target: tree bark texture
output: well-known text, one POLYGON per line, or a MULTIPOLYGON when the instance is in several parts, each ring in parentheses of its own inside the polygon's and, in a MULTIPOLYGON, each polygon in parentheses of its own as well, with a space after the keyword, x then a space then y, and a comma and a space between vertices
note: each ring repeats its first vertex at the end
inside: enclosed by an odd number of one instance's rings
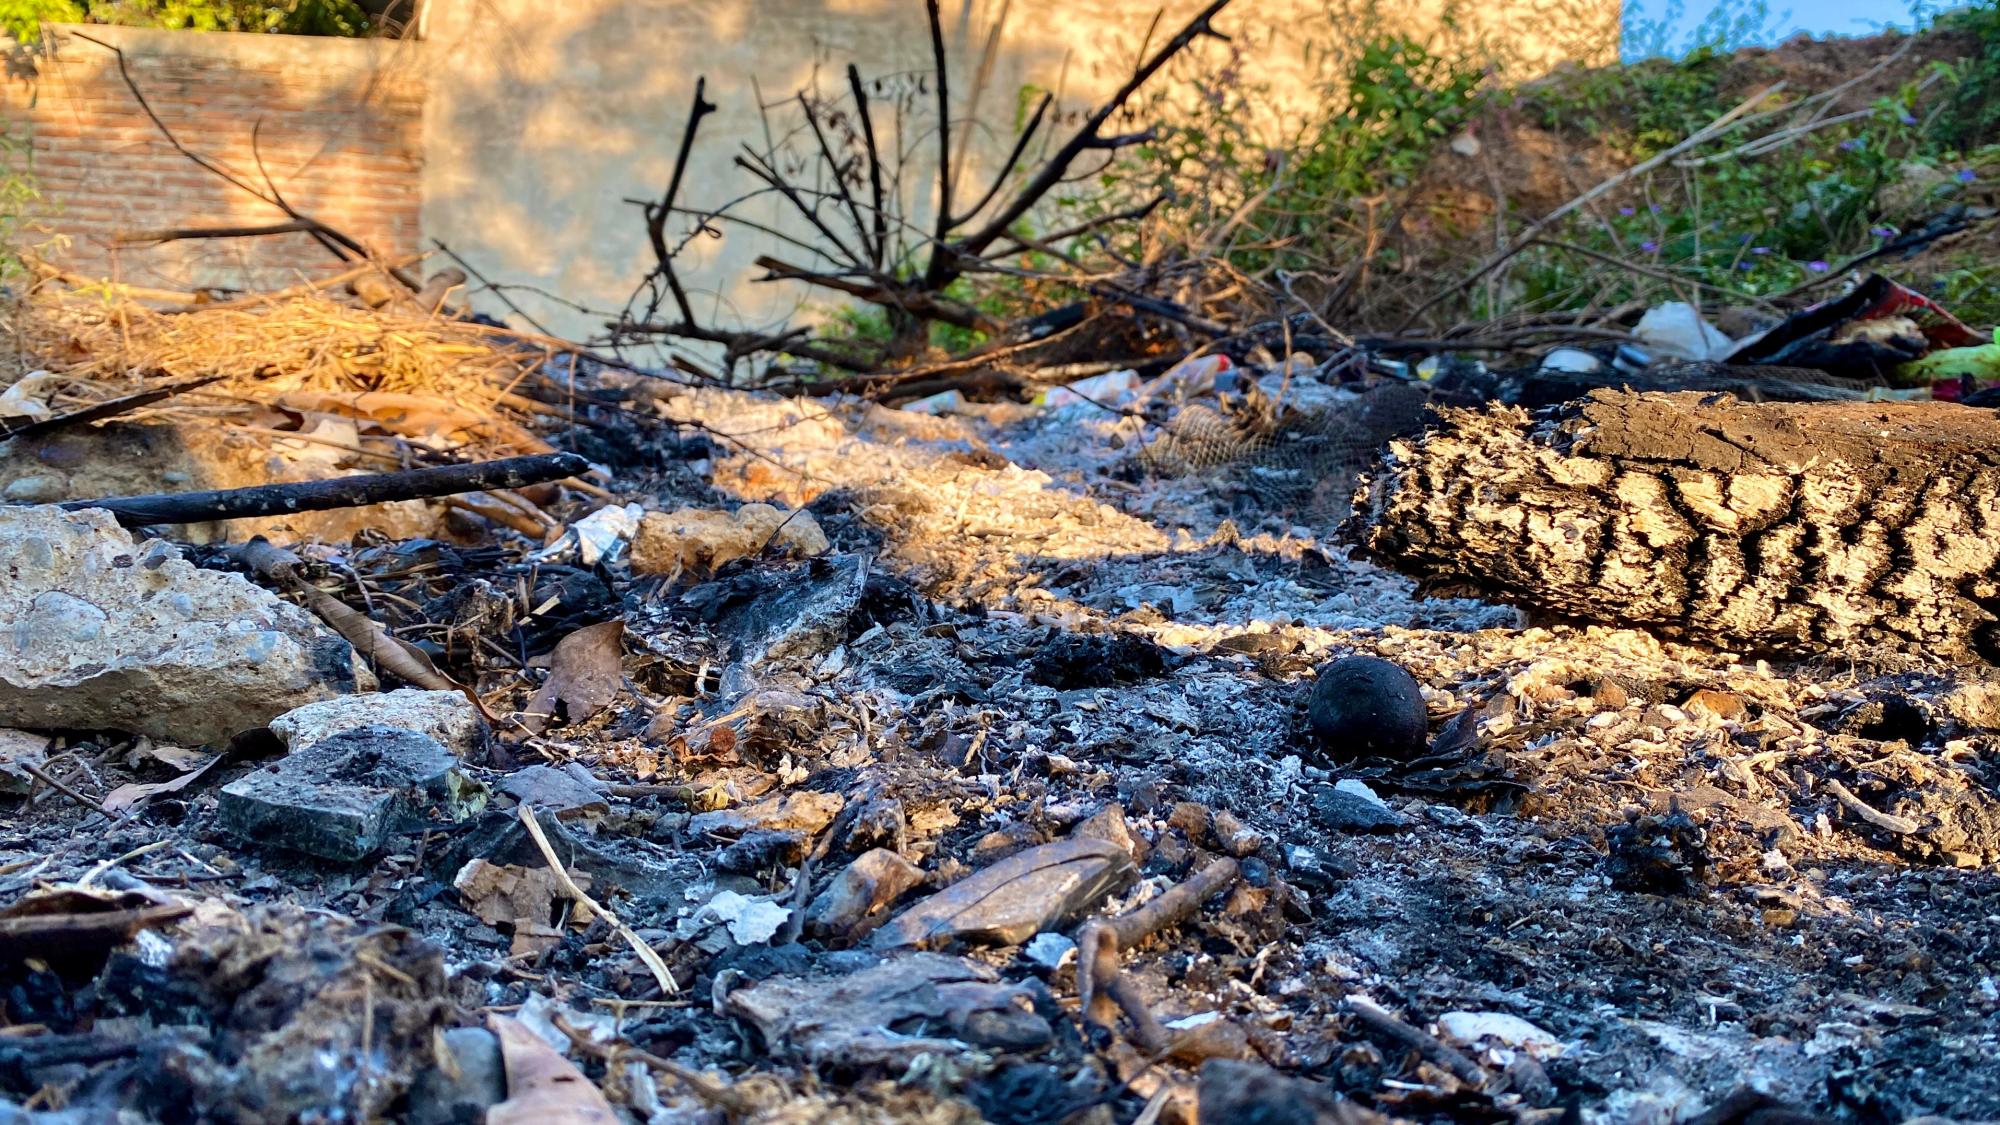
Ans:
POLYGON ((1601 392, 1532 414, 1512 407, 1448 411, 1424 434, 1392 443, 1361 489, 1347 530, 1377 559, 1437 586, 1468 587, 1503 601, 1586 620, 1647 627, 1669 636, 1754 651, 1822 655, 1878 645, 1959 663, 2000 663, 2000 423, 1993 411, 1944 403, 1743 403, 1726 394, 1601 392))

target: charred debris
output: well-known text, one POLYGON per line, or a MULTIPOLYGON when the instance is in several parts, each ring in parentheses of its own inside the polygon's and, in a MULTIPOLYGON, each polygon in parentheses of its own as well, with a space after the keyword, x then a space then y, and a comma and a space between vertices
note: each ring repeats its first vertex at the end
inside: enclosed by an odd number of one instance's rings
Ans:
MULTIPOLYGON (((681 202, 682 170, 711 105, 698 85, 673 183, 640 208, 656 264, 602 338, 582 345, 463 312, 464 268, 382 260, 305 214, 288 215, 349 264, 325 283, 258 295, 91 291, 53 267, 7 314, 23 365, 0 401, 0 1121, 810 1122, 1918 1122, 2000 1117, 2000 942, 1999 490, 1986 339, 1887 277, 1854 270, 1843 291, 1801 294, 1734 337, 1689 305, 1375 335, 1343 332, 1290 276, 1243 277, 1217 257, 1079 258, 1092 235, 1145 220, 1147 207, 1032 239, 1020 222, 1090 159, 1148 139, 1131 96, 1213 26, 1222 1, 1157 43, 1111 100, 1066 122, 1043 101, 992 178, 963 184, 943 128, 930 215, 903 214, 867 78, 790 102, 813 169, 748 150, 739 163, 813 232, 767 276, 883 308, 894 331, 867 347, 804 327, 748 332, 700 321, 676 264, 687 241, 734 218, 681 202), (1050 307, 1007 322, 953 297, 960 279, 1006 270, 1040 250, 1050 307), (984 342, 940 355, 929 324, 978 330, 984 342)), ((1533 228, 1455 283, 1467 286, 1534 238, 1533 228)))

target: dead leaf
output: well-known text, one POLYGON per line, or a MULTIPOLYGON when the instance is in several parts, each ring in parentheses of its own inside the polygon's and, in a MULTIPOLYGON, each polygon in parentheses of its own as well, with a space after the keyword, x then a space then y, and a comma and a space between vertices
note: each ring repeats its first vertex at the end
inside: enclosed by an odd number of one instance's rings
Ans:
POLYGON ((101 805, 102 810, 109 814, 117 814, 155 796, 179 791, 200 777, 222 759, 224 755, 214 755, 195 769, 167 781, 154 783, 131 783, 117 787, 106 796, 101 805))
MULTIPOLYGON (((453 883, 467 906, 488 926, 505 927, 512 935, 511 956, 540 953, 561 941, 564 932, 554 924, 557 901, 571 901, 558 879, 547 869, 493 864, 484 859, 475 859, 460 870, 453 883)), ((568 922, 571 929, 585 929, 595 916, 587 907, 578 902, 569 914, 568 922)), ((578 886, 587 890, 591 881, 587 873, 572 875, 578 886)))
POLYGON ((212 761, 212 755, 203 751, 169 744, 155 743, 151 738, 139 737, 131 751, 134 759, 155 761, 178 771, 185 772, 198 769, 212 761))
POLYGON ((618 619, 578 629, 562 639, 552 652, 550 676, 530 701, 521 722, 531 733, 540 733, 556 717, 559 704, 565 724, 583 723, 609 705, 623 686, 623 620, 618 619))
POLYGON ((601 1092, 562 1055, 518 1020, 497 1014, 488 1016, 488 1026, 499 1038, 507 1080, 508 1099, 487 1110, 486 1125, 617 1125, 618 1119, 601 1092))

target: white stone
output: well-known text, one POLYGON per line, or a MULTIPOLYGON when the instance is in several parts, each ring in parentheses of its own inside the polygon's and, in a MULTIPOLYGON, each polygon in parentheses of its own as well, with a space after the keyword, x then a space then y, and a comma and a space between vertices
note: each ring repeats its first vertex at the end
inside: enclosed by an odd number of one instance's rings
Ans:
POLYGON ((299 705, 353 690, 361 669, 350 647, 311 615, 238 576, 194 567, 164 541, 137 542, 104 511, 0 506, 0 726, 120 730, 185 745, 216 742, 258 726, 299 705))
POLYGON ((430 736, 462 758, 474 755, 483 749, 490 733, 483 717, 465 694, 453 691, 403 688, 388 692, 356 694, 307 704, 280 715, 268 725, 293 753, 342 732, 370 725, 412 731, 430 736))
POLYGON ((1563 1044, 1557 1037, 1526 1020, 1508 1013, 1491 1011, 1477 1012, 1454 1011, 1443 1014, 1438 1020, 1439 1029, 1446 1038, 1463 1046, 1475 1047, 1487 1042, 1525 1051, 1538 1057, 1552 1057, 1561 1053, 1563 1044))

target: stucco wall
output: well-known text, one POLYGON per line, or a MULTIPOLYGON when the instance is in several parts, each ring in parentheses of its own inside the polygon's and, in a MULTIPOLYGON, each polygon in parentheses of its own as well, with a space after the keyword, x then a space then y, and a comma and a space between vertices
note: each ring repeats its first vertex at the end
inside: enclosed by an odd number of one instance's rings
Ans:
POLYGON ((419 244, 424 79, 417 42, 365 41, 255 34, 196 33, 101 26, 53 25, 47 51, 31 59, 34 74, 16 76, 0 106, 6 132, 32 137, 27 157, 48 212, 46 222, 68 240, 60 263, 79 273, 153 287, 274 288, 342 268, 306 234, 140 246, 119 244, 131 232, 178 227, 266 224, 285 220, 283 212, 205 172, 173 149, 147 117, 119 74, 117 55, 80 35, 117 46, 151 108, 185 145, 259 185, 266 175, 291 204, 387 254, 411 253, 419 244))
MULTIPOLYGON (((491 278, 549 291, 595 310, 587 313, 522 289, 513 298, 558 332, 584 337, 602 329, 602 311, 618 310, 650 265, 638 209, 622 200, 657 197, 667 180, 696 78, 704 74, 719 112, 707 120, 682 195, 688 205, 717 205, 754 185, 731 161, 745 142, 762 147, 763 127, 751 78, 770 104, 814 83, 838 89, 847 62, 910 89, 931 66, 921 0, 576 0, 555 6, 536 0, 429 0, 425 29, 431 60, 431 92, 425 119, 424 231, 446 241, 491 278)), ((1155 6, 1120 0, 944 0, 956 78, 954 116, 963 116, 982 44, 1005 5, 1002 48, 975 115, 988 126, 981 136, 986 157, 1009 141, 1024 86, 1057 91, 1071 112, 1086 108, 1122 81, 1139 55, 1155 6)), ((1203 46, 1217 65, 1234 62, 1245 80, 1271 88, 1259 103, 1258 129, 1276 136, 1316 99, 1326 46, 1352 40, 1363 23, 1437 35, 1441 0, 1415 0, 1374 19, 1330 15, 1325 0, 1238 0, 1216 22, 1235 42, 1203 46)), ((1512 0, 1460 9, 1463 34, 1479 35, 1514 56, 1517 71, 1531 74, 1566 56, 1599 63, 1616 57, 1619 9, 1615 0, 1512 0)), ((752 259, 765 252, 801 256, 776 238, 731 227, 723 239, 695 238, 685 272, 703 315, 740 324, 776 321, 797 311, 799 287, 750 283, 752 259)), ((1195 0, 1169 0, 1153 41, 1162 40, 1202 6, 1195 0)), ((775 200, 761 200, 742 213, 798 231, 775 200)), ((917 97, 908 140, 919 141, 934 119, 927 97, 917 97)), ((914 208, 927 198, 929 181, 912 187, 914 208)))

